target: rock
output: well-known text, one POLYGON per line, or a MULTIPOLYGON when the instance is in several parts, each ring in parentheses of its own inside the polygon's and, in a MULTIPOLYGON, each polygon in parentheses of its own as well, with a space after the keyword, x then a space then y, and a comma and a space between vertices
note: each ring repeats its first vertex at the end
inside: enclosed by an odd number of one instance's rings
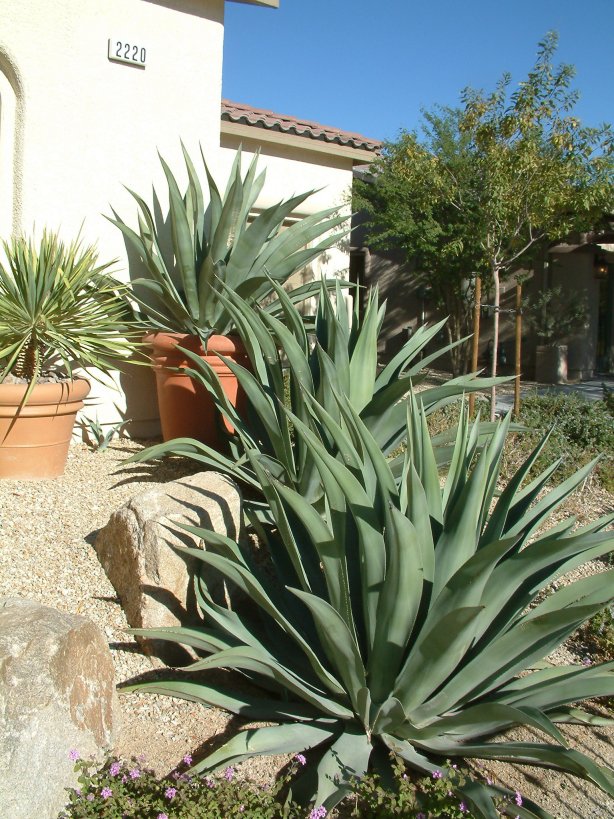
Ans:
POLYGON ((32 601, 18 598, 0 598, 0 801, 2 815, 14 819, 45 819, 55 817, 68 800, 65 788, 77 784, 69 752, 75 748, 83 758, 93 756, 103 761, 104 751, 111 749, 117 726, 118 709, 112 658, 107 644, 97 627, 85 617, 61 612, 32 601))
MULTIPOLYGON (((95 549, 110 581, 118 594, 128 622, 133 628, 153 628, 200 623, 193 587, 193 575, 202 565, 193 558, 179 554, 170 544, 202 546, 198 538, 171 526, 181 523, 208 528, 233 538, 238 537, 241 517, 241 499, 238 489, 231 480, 215 472, 202 472, 140 493, 115 512, 96 538, 95 549)), ((170 664, 182 665, 194 656, 175 644, 138 638, 142 646, 150 655, 163 659, 170 664)))

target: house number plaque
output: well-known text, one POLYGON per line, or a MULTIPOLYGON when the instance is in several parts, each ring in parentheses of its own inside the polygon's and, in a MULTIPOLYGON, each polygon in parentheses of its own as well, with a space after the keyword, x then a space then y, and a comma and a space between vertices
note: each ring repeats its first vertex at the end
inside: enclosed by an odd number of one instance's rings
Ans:
POLYGON ((108 59, 112 61, 124 63, 145 68, 147 53, 145 47, 119 38, 110 38, 108 42, 108 59))

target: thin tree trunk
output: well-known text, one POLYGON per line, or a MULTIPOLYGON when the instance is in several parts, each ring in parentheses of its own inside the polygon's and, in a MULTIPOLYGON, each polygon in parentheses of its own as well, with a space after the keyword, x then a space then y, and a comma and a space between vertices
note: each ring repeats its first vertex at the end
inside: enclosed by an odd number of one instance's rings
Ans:
MULTIPOLYGON (((492 362, 491 371, 491 375, 494 379, 497 374, 497 368, 499 340, 499 325, 500 303, 500 273, 499 268, 495 266, 492 270, 492 274, 494 285, 494 308, 493 331, 492 362)), ((496 388, 494 384, 491 388, 491 409, 490 418, 493 422, 496 416, 496 388)))
MULTIPOLYGON (((476 275, 474 301, 473 326, 472 352, 471 363, 471 372, 475 372, 478 367, 479 347, 480 325, 481 297, 481 277, 476 275)), ((471 393, 469 397, 469 416, 473 417, 475 406, 475 393, 471 393)))

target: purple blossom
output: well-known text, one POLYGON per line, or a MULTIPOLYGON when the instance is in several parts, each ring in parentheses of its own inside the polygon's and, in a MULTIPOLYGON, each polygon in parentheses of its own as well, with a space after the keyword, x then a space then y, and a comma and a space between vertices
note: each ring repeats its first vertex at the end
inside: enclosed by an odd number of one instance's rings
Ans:
POLYGON ((120 763, 116 761, 111 764, 109 771, 110 775, 114 777, 115 776, 119 773, 121 769, 121 765, 120 763))
POLYGON ((79 797, 83 796, 82 795, 82 792, 80 788, 76 788, 75 790, 75 794, 79 797))
POLYGON ((128 779, 128 778, 124 773, 121 780, 123 784, 127 783, 128 779))
POLYGON ((245 808, 245 807, 242 803, 239 808, 239 812, 241 813, 244 812, 245 808))
POLYGON ((193 758, 191 754, 185 754, 183 758, 183 762, 187 765, 191 765, 193 760, 193 758))
POLYGON ((225 769, 224 774, 224 778, 228 781, 232 781, 232 780, 234 776, 234 769, 231 765, 225 769))
POLYGON ((489 777, 488 778, 487 776, 486 781, 488 785, 493 785, 493 780, 489 777))
POLYGON ((131 779, 135 779, 139 778, 141 774, 140 770, 135 768, 135 769, 130 770, 129 774, 131 779))
POLYGON ((459 806, 459 810, 463 813, 467 812, 467 807, 465 803, 464 802, 460 802, 459 806))
POLYGON ((294 758, 299 764, 303 766, 306 765, 306 757, 301 753, 297 753, 294 758))
POLYGON ((102 788, 101 792, 101 796, 105 799, 109 798, 112 794, 112 789, 106 786, 102 788))
POLYGON ((157 819, 168 819, 168 815, 165 813, 159 813, 157 817, 157 819))
POLYGON ((206 777, 204 781, 207 787, 212 788, 216 787, 215 786, 215 782, 212 778, 208 777, 206 777))
POLYGON ((86 797, 87 800, 91 802, 92 801, 94 801, 94 796, 92 793, 88 793, 86 797))
POLYGON ((311 811, 309 815, 309 819, 324 819, 327 815, 327 810, 322 806, 318 806, 320 807, 315 808, 311 811))
POLYGON ((427 819, 427 815, 422 812, 418 812, 420 813, 416 814, 416 819, 427 819))
POLYGON ((434 779, 438 779, 442 778, 443 775, 441 770, 435 770, 434 772, 433 770, 432 777, 434 779))
POLYGON ((169 799, 173 799, 177 793, 177 789, 173 787, 168 787, 165 791, 165 796, 169 799))
POLYGON ((68 756, 71 761, 77 761, 80 757, 80 755, 77 749, 71 749, 69 752, 68 756))
POLYGON ((523 802, 520 792, 516 791, 515 794, 514 800, 517 806, 522 806, 523 802))

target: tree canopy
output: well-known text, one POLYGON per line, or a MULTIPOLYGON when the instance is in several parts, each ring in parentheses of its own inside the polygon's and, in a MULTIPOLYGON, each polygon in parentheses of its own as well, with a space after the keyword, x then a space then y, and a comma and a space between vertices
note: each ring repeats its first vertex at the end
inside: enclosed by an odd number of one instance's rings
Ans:
POLYGON ((511 75, 505 73, 491 93, 473 89, 463 90, 459 107, 424 110, 421 132, 402 131, 396 141, 387 144, 380 158, 373 164, 371 179, 357 184, 355 205, 368 211, 368 239, 374 247, 402 247, 428 277, 440 305, 452 315, 451 332, 458 338, 467 331, 467 279, 487 274, 494 288, 495 316, 493 368, 496 373, 499 291, 500 278, 529 263, 535 250, 576 230, 591 230, 614 205, 614 150, 611 126, 585 127, 573 113, 579 94, 571 86, 576 69, 569 64, 553 65, 558 36, 551 31, 539 45, 536 62, 528 76, 513 89, 511 75))

